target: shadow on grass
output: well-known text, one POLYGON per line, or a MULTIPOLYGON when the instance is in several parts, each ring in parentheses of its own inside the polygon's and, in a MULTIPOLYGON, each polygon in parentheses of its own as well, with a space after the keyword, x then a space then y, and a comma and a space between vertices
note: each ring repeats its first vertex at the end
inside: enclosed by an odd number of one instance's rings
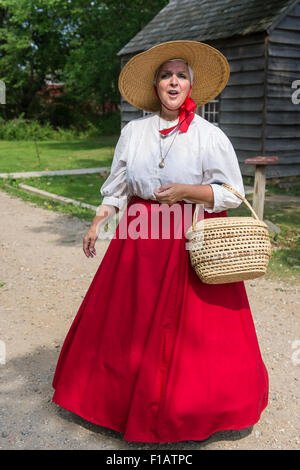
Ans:
POLYGON ((87 158, 85 159, 76 159, 76 169, 85 168, 93 168, 106 167, 110 167, 112 163, 112 158, 110 156, 103 158, 102 156, 100 161, 100 159, 97 159, 87 158))
POLYGON ((77 151, 96 149, 100 149, 107 148, 109 151, 109 148, 116 145, 119 136, 111 136, 103 137, 105 136, 97 138, 82 139, 66 141, 39 141, 38 143, 39 147, 48 149, 77 151))
POLYGON ((280 280, 299 281, 300 277, 300 249, 280 249, 272 251, 272 256, 271 256, 266 275, 266 278, 273 279, 275 278, 280 280))
MULTIPOLYGON (((69 161, 67 161, 68 166, 62 164, 60 168, 52 163, 47 162, 40 165, 36 163, 37 164, 32 164, 29 170, 25 169, 26 170, 15 170, 10 173, 17 173, 23 171, 33 172, 48 171, 59 171, 75 169, 90 168, 111 167, 112 162, 113 154, 105 157, 102 156, 98 158, 74 158, 74 165, 69 161)), ((64 158, 62 156, 62 161, 64 158)))

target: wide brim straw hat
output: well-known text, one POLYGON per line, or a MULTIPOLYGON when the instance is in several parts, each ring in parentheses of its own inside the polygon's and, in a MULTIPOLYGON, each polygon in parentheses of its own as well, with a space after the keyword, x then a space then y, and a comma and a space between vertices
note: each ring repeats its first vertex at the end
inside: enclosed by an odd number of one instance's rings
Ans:
POLYGON ((161 104, 156 95, 153 87, 154 83, 155 73, 158 67, 165 62, 171 59, 182 59, 188 63, 193 70, 194 74, 192 89, 190 96, 198 106, 204 105, 214 99, 225 87, 228 81, 230 74, 230 67, 228 62, 224 55, 218 50, 207 44, 195 41, 181 41, 171 41, 162 43, 134 56, 128 61, 120 72, 118 84, 120 93, 126 101, 135 107, 150 112, 155 112, 160 110, 161 104))

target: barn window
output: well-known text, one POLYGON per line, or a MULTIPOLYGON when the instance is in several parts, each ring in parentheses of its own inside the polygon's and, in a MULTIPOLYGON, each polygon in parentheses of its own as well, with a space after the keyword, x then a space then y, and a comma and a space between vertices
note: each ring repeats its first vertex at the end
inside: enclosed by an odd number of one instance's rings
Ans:
POLYGON ((219 125, 219 108, 220 98, 219 100, 220 95, 218 95, 218 96, 203 106, 199 106, 197 109, 197 113, 205 119, 214 124, 217 126, 219 125))

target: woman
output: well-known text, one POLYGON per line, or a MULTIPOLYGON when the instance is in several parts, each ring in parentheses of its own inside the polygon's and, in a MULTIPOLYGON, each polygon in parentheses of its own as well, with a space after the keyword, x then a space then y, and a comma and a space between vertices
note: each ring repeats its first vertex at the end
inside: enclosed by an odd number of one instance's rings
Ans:
POLYGON ((111 172, 100 191, 104 197, 100 209, 84 239, 83 250, 87 257, 96 256, 95 242, 104 223, 114 212, 125 208, 119 224, 68 333, 60 354, 53 381, 55 403, 94 423, 124 433, 124 441, 167 442, 205 439, 216 431, 247 428, 257 422, 268 401, 268 374, 262 359, 243 282, 214 285, 202 284, 190 264, 185 235, 196 203, 204 205, 204 217, 226 217, 226 209, 237 207, 241 201, 219 184, 226 182, 244 195, 243 183, 233 145, 222 130, 194 113, 196 106, 210 101, 222 91, 229 79, 229 66, 224 56, 217 50, 205 44, 191 41, 173 41, 158 45, 132 58, 122 70, 119 80, 120 92, 129 103, 152 114, 131 121, 123 128, 114 155, 111 172))

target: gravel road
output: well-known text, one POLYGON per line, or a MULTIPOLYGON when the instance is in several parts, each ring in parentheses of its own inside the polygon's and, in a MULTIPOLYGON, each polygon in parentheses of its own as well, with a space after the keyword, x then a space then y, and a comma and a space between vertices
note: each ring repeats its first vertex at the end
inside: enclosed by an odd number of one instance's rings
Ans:
POLYGON ((0 354, 0 390, 1 394, 0 419, 0 449, 165 449, 169 450, 226 449, 298 449, 300 444, 299 429, 299 414, 300 394, 299 390, 300 344, 299 318, 300 310, 299 285, 270 281, 264 278, 245 282, 262 355, 269 373, 270 383, 269 405, 262 414, 259 422, 252 427, 239 431, 218 432, 205 441, 187 441, 176 443, 153 444, 128 442, 123 440, 123 434, 90 423, 70 412, 59 407, 51 401, 53 393, 51 382, 62 343, 76 313, 109 244, 109 240, 97 240, 97 257, 87 259, 82 250, 82 238, 90 224, 79 219, 40 208, 0 191, 1 235, 1 254, 0 281, 5 284, 0 288, 0 346, 2 345, 2 360, 0 354), (3 357, 4 344, 7 356, 3 357))

